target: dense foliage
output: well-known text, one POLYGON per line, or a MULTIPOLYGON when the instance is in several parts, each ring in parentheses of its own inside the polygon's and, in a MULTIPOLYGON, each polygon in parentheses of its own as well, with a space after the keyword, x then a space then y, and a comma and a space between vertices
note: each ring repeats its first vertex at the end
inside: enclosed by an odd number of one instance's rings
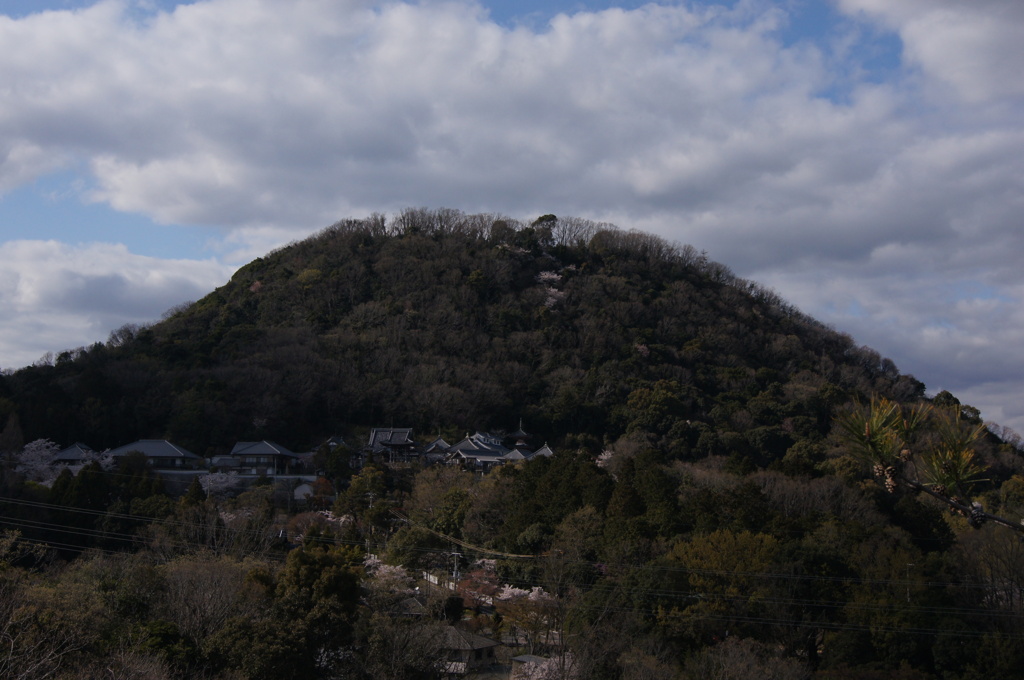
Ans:
POLYGON ((82 440, 98 450, 143 438, 167 438, 201 455, 223 452, 238 440, 272 439, 306 451, 341 429, 396 424, 427 432, 515 427, 518 417, 554 444, 566 441, 598 448, 628 433, 644 432, 680 458, 731 452, 763 464, 782 455, 796 439, 826 435, 833 407, 853 396, 875 392, 901 400, 922 396, 924 386, 869 349, 799 313, 771 292, 741 279, 688 246, 672 246, 657 237, 579 220, 546 216, 530 226, 485 215, 468 216, 454 211, 408 210, 388 223, 380 216, 342 223, 242 267, 228 284, 149 327, 121 327, 106 343, 65 353, 0 379, 0 424, 16 414, 25 442, 44 437, 63 444, 82 440))
POLYGON ((127 456, 114 471, 93 464, 43 487, 3 465, 0 505, 6 525, 22 532, 0 544, 0 634, 11 649, 0 672, 77 677, 438 677, 445 616, 552 658, 546 678, 888 678, 1024 678, 1024 549, 1014 521, 1024 515, 1024 471, 1018 437, 982 423, 981 413, 945 392, 926 400, 924 385, 869 349, 822 325, 690 248, 582 220, 545 216, 531 223, 444 210, 409 210, 395 217, 347 221, 245 266, 222 288, 147 328, 119 328, 108 341, 4 376, 0 382, 0 451, 28 456, 24 442, 43 438, 108 447, 144 437, 165 437, 202 454, 222 453, 238 440, 267 438, 310 449, 332 434, 355 435, 374 425, 402 425, 455 438, 467 429, 506 430, 520 421, 558 452, 481 476, 449 466, 350 469, 345 458, 322 460, 339 491, 332 509, 349 520, 335 525, 312 513, 298 515, 266 485, 231 500, 208 498, 197 484, 179 499, 168 498, 142 460, 127 456), (408 616, 409 575, 459 573, 458 598, 437 601, 422 619, 408 616), (409 571, 364 560, 364 548, 409 571))

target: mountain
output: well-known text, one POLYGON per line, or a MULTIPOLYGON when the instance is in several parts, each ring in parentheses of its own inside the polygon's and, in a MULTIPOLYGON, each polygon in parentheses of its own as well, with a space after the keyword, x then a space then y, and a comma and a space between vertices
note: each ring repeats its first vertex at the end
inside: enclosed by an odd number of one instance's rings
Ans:
POLYGON ((963 680, 1023 677, 1024 465, 1019 440, 1004 442, 986 430, 977 411, 945 391, 925 400, 922 382, 694 250, 649 235, 550 214, 530 223, 448 210, 407 210, 396 217, 346 221, 246 265, 228 284, 149 327, 121 327, 107 341, 0 378, 0 477, 0 631, 11 644, 0 666, 33 678, 62 671, 62 677, 245 678, 434 678, 455 666, 438 627, 444 616, 505 644, 507 656, 545 654, 544 678, 587 679, 750 677, 832 680, 851 678, 963 680), (414 427, 422 436, 458 437, 469 428, 502 435, 519 424, 556 451, 483 474, 454 465, 367 465, 352 471, 346 452, 322 455, 329 479, 316 479, 316 497, 296 512, 294 487, 257 483, 236 497, 204 492, 199 476, 179 498, 171 498, 142 455, 125 455, 114 468, 93 463, 42 486, 18 471, 52 458, 52 440, 104 448, 155 436, 207 455, 267 438, 301 451, 340 433, 354 444, 372 426, 414 427), (452 575, 455 591, 429 588, 452 575))
POLYGON ((469 215, 453 210, 409 209, 389 221, 380 215, 341 222, 242 267, 227 284, 200 300, 171 310, 159 324, 116 329, 107 343, 60 354, 52 365, 34 365, 1 378, 0 424, 16 413, 25 442, 44 437, 62 443, 81 441, 100 449, 147 437, 168 438, 202 455, 226 452, 236 440, 275 439, 301 451, 338 432, 381 425, 409 426, 422 433, 446 432, 456 437, 471 429, 513 430, 519 422, 549 442, 597 451, 624 436, 656 445, 678 458, 726 454, 760 466, 779 459, 799 439, 817 440, 827 434, 835 406, 877 393, 900 401, 923 397, 924 385, 869 348, 799 312, 770 290, 739 278, 692 247, 668 243, 659 237, 584 220, 546 215, 529 224, 493 215, 469 215))

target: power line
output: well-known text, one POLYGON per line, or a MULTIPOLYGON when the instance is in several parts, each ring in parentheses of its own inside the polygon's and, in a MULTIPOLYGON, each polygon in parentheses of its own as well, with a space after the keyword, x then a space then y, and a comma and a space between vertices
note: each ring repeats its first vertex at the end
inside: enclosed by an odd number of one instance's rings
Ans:
MULTIPOLYGON (((627 596, 633 599, 670 601, 741 606, 793 607, 832 612, 837 616, 853 614, 891 613, 912 616, 986 616, 1015 621, 1022 618, 1019 613, 996 610, 948 606, 903 605, 896 597, 892 603, 870 603, 790 597, 761 597, 751 601, 748 596, 723 594, 701 590, 668 587, 656 588, 603 582, 591 583, 568 579, 561 585, 609 597, 627 596)), ((658 607, 614 607, 576 602, 573 606, 578 610, 607 611, 673 618, 683 622, 722 621, 803 627, 830 630, 860 630, 915 634, 942 634, 970 638, 989 633, 985 631, 959 631, 930 627, 889 627, 838 621, 800 619, 775 615, 752 616, 748 613, 722 614, 706 611, 706 605, 699 613, 687 612, 688 606, 675 610, 658 607)), ((891 579, 872 579, 764 572, 744 572, 691 568, 686 566, 613 564, 582 560, 569 560, 561 566, 624 571, 638 569, 641 574, 713 577, 724 579, 755 579, 764 581, 837 583, 852 586, 868 586, 944 588, 993 588, 991 584, 946 582, 921 582, 891 579)), ((32 508, 135 521, 142 523, 189 529, 207 529, 208 524, 168 519, 163 520, 125 513, 113 513, 20 499, 0 498, 0 502, 32 508)), ((38 520, 3 518, 0 522, 8 526, 45 530, 90 538, 114 538, 140 543, 147 538, 119 532, 62 525, 38 520)), ((483 548, 416 524, 442 539, 449 541, 472 553, 543 564, 557 558, 557 553, 515 554, 483 548)), ((82 546, 59 541, 22 538, 28 544, 82 550, 82 546)), ((541 586, 545 584, 527 580, 511 579, 511 585, 541 586)), ((448 550, 414 549, 421 554, 446 555, 448 550)), ((204 547, 200 544, 172 543, 171 547, 186 549, 204 547)), ((323 542, 359 545, 362 541, 332 540, 323 542)), ((396 510, 393 515, 415 524, 396 510)), ((120 552, 100 549, 111 554, 120 552)))

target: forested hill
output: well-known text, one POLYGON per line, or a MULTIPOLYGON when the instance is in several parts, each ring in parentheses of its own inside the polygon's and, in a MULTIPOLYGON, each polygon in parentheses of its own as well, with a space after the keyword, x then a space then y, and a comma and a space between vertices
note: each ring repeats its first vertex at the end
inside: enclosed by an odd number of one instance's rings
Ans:
POLYGON ((0 424, 18 421, 23 441, 46 437, 63 445, 82 440, 98 450, 146 437, 167 438, 204 456, 225 451, 237 440, 273 439, 299 451, 309 449, 330 435, 378 425, 413 426, 418 433, 458 436, 471 429, 512 430, 520 423, 553 445, 597 451, 623 437, 658 448, 674 459, 726 454, 744 465, 764 466, 783 457, 796 441, 824 438, 836 406, 877 393, 902 401, 923 397, 925 386, 870 349, 804 315, 769 290, 740 279, 693 248, 604 224, 547 215, 531 223, 449 210, 418 210, 341 222, 246 265, 226 285, 149 327, 117 329, 106 343, 60 354, 55 361, 4 375, 0 384, 0 424))
POLYGON ((923 383, 694 250, 648 235, 550 215, 529 223, 452 211, 408 210, 395 217, 345 221, 241 268, 228 284, 149 327, 118 329, 109 341, 0 377, 0 633, 0 677, 301 678, 436 678, 449 674, 471 628, 483 635, 474 650, 498 647, 502 663, 522 654, 547 656, 542 677, 569 680, 772 678, 783 680, 963 680, 1024 678, 1024 449, 1018 436, 1001 441, 983 425, 979 413, 945 391, 925 400, 923 383), (348 447, 320 448, 321 477, 297 514, 294 480, 257 480, 243 493, 222 493, 232 475, 197 475, 186 493, 173 500, 141 456, 126 455, 114 466, 67 467, 46 487, 54 442, 103 448, 162 437, 204 456, 227 452, 235 442, 269 439, 300 452, 341 433, 355 449, 373 426, 413 427, 422 441, 439 433, 456 442, 468 429, 504 434, 520 425, 556 451, 479 474, 456 465, 365 465, 353 472, 348 447), (427 570, 433 584, 451 574, 455 592, 412 579, 427 570))

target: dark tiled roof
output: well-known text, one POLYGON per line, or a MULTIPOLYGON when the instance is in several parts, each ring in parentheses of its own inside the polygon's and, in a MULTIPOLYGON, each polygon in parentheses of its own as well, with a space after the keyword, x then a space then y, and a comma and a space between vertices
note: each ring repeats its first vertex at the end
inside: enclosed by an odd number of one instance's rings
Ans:
POLYGON ((505 456, 510 450, 502 445, 497 437, 484 433, 477 432, 473 435, 465 438, 451 447, 450 448, 451 453, 460 452, 467 457, 496 456, 505 456))
POLYGON ((549 457, 554 455, 554 451, 546 444, 544 446, 534 452, 532 456, 536 456, 540 455, 549 457))
POLYGON ((140 452, 148 458, 174 458, 196 460, 202 459, 197 455, 165 440, 140 440, 117 448, 111 451, 110 455, 117 457, 126 455, 132 452, 140 452))
POLYGON ((373 428, 371 432, 369 443, 369 447, 375 452, 379 451, 383 448, 393 446, 408 446, 414 444, 412 437, 412 428, 373 428))
POLYGON ((90 446, 77 442, 76 443, 58 452, 54 457, 53 462, 71 463, 82 462, 90 459, 95 452, 90 446))
POLYGON ((442 438, 438 437, 427 445, 424 450, 428 453, 439 452, 446 452, 450 449, 450 445, 442 438))
POLYGON ((457 650, 470 650, 483 649, 498 646, 499 643, 491 639, 448 625, 445 630, 445 640, 444 645, 446 649, 457 650))
POLYGON ((236 443, 231 452, 231 456, 246 455, 281 455, 289 457, 298 457, 298 455, 284 447, 278 444, 264 440, 257 442, 240 442, 236 443))

